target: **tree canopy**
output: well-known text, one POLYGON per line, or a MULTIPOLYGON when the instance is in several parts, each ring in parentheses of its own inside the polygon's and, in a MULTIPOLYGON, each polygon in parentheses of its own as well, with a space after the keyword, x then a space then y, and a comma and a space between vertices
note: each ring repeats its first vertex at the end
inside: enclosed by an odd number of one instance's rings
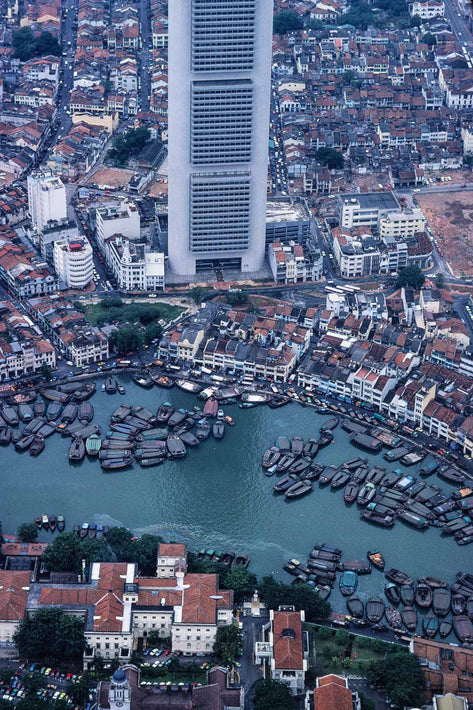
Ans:
POLYGON ((32 543, 36 541, 38 537, 38 529, 35 523, 24 523, 19 526, 17 530, 17 534, 21 542, 32 543))
POLYGON ((397 283, 397 287, 410 287, 416 290, 418 290, 422 288, 425 282, 425 276, 418 265, 412 264, 401 270, 398 276, 397 283))
POLYGON ((248 301, 248 294, 240 289, 235 291, 227 291, 225 295, 226 301, 231 305, 245 305, 248 301))
POLYGON ((254 687, 254 710, 295 710, 296 706, 295 702, 291 695, 290 691, 287 685, 281 681, 271 680, 261 680, 256 683, 254 687))
POLYGON ((301 19, 297 13, 291 10, 284 10, 275 15, 274 19, 273 28, 275 34, 284 35, 292 31, 296 31, 302 29, 303 23, 301 19))
POLYGON ((45 566, 49 571, 62 572, 79 572, 81 567, 81 542, 77 535, 72 532, 65 532, 55 537, 54 541, 50 544, 43 554, 43 561, 45 566))
POLYGON ((42 32, 39 36, 35 37, 30 27, 23 27, 14 31, 12 35, 12 43, 15 56, 22 61, 26 61, 34 57, 38 57, 48 55, 61 56, 61 47, 57 39, 49 32, 42 32))
POLYGON ((69 615, 59 608, 42 608, 36 612, 26 616, 20 623, 14 635, 14 640, 18 648, 20 657, 34 658, 54 658, 62 661, 66 659, 80 659, 85 647, 84 620, 76 616, 69 615))
POLYGON ((231 624, 231 625, 219 627, 217 630, 214 648, 215 655, 224 663, 231 665, 242 652, 242 648, 241 637, 238 628, 235 624, 231 624))
POLYGON ((240 603, 246 594, 254 591, 258 585, 258 581, 256 575, 243 567, 235 567, 234 569, 230 568, 219 577, 223 587, 234 591, 234 599, 236 603, 240 603))
POLYGON ((342 153, 332 148, 328 147, 322 147, 318 149, 316 156, 318 160, 322 165, 326 165, 330 169, 343 169, 344 165, 344 159, 342 153))
POLYGON ((289 586, 276 581, 272 576, 267 576, 262 578, 259 584, 259 589, 261 593, 261 599, 269 608, 276 609, 281 605, 293 605, 298 610, 305 610, 306 620, 310 622, 324 619, 330 614, 331 608, 329 602, 323 599, 311 588, 306 585, 301 584, 294 586, 289 586))
POLYGON ((419 660, 415 655, 405 651, 396 651, 387 655, 385 660, 372 663, 368 671, 368 679, 370 683, 384 687, 393 703, 399 707, 412 706, 420 706, 423 702, 423 690, 425 686, 425 681, 419 660))
POLYGON ((112 332, 109 337, 109 346, 116 350, 119 355, 123 355, 130 351, 134 352, 140 348, 144 341, 144 334, 140 329, 133 325, 125 325, 112 332))
POLYGON ((139 153, 150 139, 151 135, 150 130, 146 128, 138 128, 130 130, 124 135, 119 135, 115 140, 112 148, 108 153, 108 157, 119 167, 125 166, 131 157, 139 153))

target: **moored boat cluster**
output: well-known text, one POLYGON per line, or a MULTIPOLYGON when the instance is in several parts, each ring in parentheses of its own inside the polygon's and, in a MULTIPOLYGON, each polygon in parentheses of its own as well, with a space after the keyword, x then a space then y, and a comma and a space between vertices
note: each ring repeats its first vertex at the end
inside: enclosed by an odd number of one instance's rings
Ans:
MULTIPOLYGON (((266 475, 285 474, 273 487, 274 493, 284 493, 287 499, 297 498, 313 492, 316 480, 320 487, 329 487, 333 490, 342 489, 346 505, 356 503, 361 510, 360 516, 363 520, 382 527, 391 528, 398 520, 418 530, 424 530, 430 526, 439 527, 443 535, 452 536, 460 546, 473 542, 473 521, 468 517, 473 507, 473 487, 466 485, 464 475, 456 469, 447 465, 442 466, 433 456, 423 457, 419 479, 400 470, 387 471, 386 467, 378 465, 370 466, 366 458, 358 457, 346 461, 339 465, 317 463, 315 459, 320 448, 334 440, 332 431, 338 424, 337 417, 330 417, 320 429, 320 437, 312 438, 305 442, 297 435, 290 440, 285 436, 279 437, 273 446, 267 449, 263 455, 262 465, 266 475), (451 494, 445 493, 438 484, 428 484, 425 479, 435 472, 446 481, 461 486, 451 494)), ((379 452, 383 445, 393 447, 383 457, 390 461, 401 459, 405 466, 418 462, 418 452, 406 451, 406 446, 398 447, 396 437, 386 437, 384 430, 372 430, 370 436, 357 430, 356 422, 344 421, 342 426, 351 432, 351 442, 370 452, 379 452)))
POLYGON ((347 597, 346 603, 348 614, 344 620, 357 626, 369 626, 376 631, 392 631, 397 634, 420 633, 429 638, 434 638, 438 633, 443 639, 453 631, 461 643, 473 644, 473 575, 459 572, 453 585, 433 577, 419 578, 416 584, 408 574, 395 568, 387 569, 383 555, 377 550, 368 551, 366 560, 342 560, 342 550, 323 543, 314 546, 305 564, 291 558, 284 566, 284 570, 295 577, 293 584, 306 584, 319 593, 324 599, 328 598, 339 574, 338 586, 343 596, 347 597), (357 592, 359 584, 359 575, 370 574, 373 568, 385 574, 384 594, 387 600, 371 595, 366 599, 357 592))

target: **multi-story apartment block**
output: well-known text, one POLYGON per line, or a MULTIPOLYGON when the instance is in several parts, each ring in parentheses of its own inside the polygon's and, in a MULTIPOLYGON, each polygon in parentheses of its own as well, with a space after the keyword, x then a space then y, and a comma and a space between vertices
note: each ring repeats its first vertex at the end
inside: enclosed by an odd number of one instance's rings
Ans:
POLYGON ((114 235, 119 234, 132 240, 138 240, 140 237, 140 217, 138 209, 132 202, 125 200, 119 205, 102 207, 97 209, 96 214, 96 227, 97 241, 101 249, 104 250, 105 241, 110 237, 114 235))
POLYGON ((93 262, 93 251, 88 241, 84 238, 70 240, 58 241, 54 242, 54 264, 56 272, 61 282, 68 288, 77 289, 81 289, 88 285, 92 280, 94 267, 93 262))
POLYGON ((300 244, 295 244, 294 242, 284 243, 277 241, 269 245, 268 250, 268 258, 274 281, 278 283, 296 283, 319 280, 323 272, 323 258, 320 251, 311 253, 300 244))
POLYGON ((105 253, 107 262, 115 276, 120 287, 128 291, 139 290, 148 291, 165 290, 165 277, 164 256, 162 252, 152 252, 146 243, 133 242, 119 235, 107 239, 105 243, 105 253))
POLYGON ((257 271, 263 266, 265 255, 265 217, 269 116, 273 0, 218 0, 210 4, 205 0, 174 0, 169 5, 169 254, 171 270, 184 276, 221 266, 246 272, 257 271))
POLYGON ((34 229, 40 231, 51 222, 55 222, 67 219, 67 207, 65 187, 60 179, 49 172, 39 172, 30 174, 27 181, 28 189, 28 199, 29 211, 32 223, 34 229))

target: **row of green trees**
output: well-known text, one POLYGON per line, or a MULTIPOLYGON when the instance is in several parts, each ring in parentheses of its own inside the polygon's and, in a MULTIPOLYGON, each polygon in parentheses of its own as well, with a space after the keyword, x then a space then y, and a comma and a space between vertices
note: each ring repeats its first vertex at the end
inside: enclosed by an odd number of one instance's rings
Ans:
POLYGON ((131 157, 138 154, 150 139, 151 135, 150 130, 146 128, 139 128, 130 130, 124 135, 119 135, 115 140, 112 148, 108 153, 107 157, 118 167, 122 167, 126 165, 131 157))

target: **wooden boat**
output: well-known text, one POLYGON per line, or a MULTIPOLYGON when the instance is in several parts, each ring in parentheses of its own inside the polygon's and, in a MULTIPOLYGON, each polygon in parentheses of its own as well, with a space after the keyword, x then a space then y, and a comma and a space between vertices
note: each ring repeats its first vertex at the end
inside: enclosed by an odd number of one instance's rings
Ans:
POLYGON ((341 557, 342 553, 342 550, 333 546, 329 545, 325 543, 316 543, 313 549, 322 550, 330 552, 335 554, 341 557))
POLYGON ((65 528, 65 519, 63 515, 58 515, 57 518, 57 531, 59 532, 63 532, 65 528))
POLYGON ((10 444, 12 436, 12 430, 9 426, 5 426, 1 428, 0 429, 0 445, 3 446, 7 446, 10 444))
POLYGON ((218 401, 211 396, 205 403, 203 409, 203 415, 206 417, 210 417, 212 418, 217 416, 218 410, 218 401))
POLYGON ((37 456, 44 450, 45 446, 45 442, 44 437, 40 434, 36 434, 31 445, 29 450, 30 456, 37 456))
POLYGON ((1 415, 5 422, 10 426, 14 427, 18 425, 19 423, 18 411, 16 407, 10 405, 4 404, 1 410, 1 415))
POLYGON ((290 449, 290 442, 287 436, 281 436, 277 438, 276 442, 276 446, 282 451, 289 451, 290 449))
POLYGON ((391 581, 399 585, 412 585, 413 581, 411 577, 410 577, 405 573, 395 568, 391 568, 385 572, 385 576, 391 581))
POLYGON ((204 419, 199 421, 196 431, 196 435, 199 440, 206 440, 209 436, 211 432, 211 426, 207 419, 204 419))
POLYGON ((42 417, 45 415, 46 411, 46 404, 43 399, 37 399, 35 403, 33 405, 33 411, 35 416, 42 417))
POLYGON ((269 468, 277 463, 281 456, 281 452, 276 446, 272 446, 264 452, 263 456, 262 465, 265 470, 269 468))
POLYGON ((235 558, 235 553, 233 552, 224 552, 221 557, 220 562, 222 564, 228 567, 229 567, 233 564, 232 563, 235 558))
POLYGON ((54 401, 48 405, 46 413, 46 417, 48 421, 53 421, 58 420, 60 416, 63 408, 63 406, 60 402, 54 401))
POLYGON ((49 517, 49 524, 51 532, 53 532, 56 530, 57 524, 57 517, 56 515, 52 515, 50 516, 49 517))
POLYGON ((466 610, 466 598, 461 594, 456 593, 452 595, 451 602, 451 610, 454 615, 464 615, 466 610))
POLYGON ((193 433, 189 431, 187 431, 180 433, 180 437, 183 442, 187 446, 195 447, 199 445, 200 441, 199 440, 193 433))
POLYGON ((442 638, 444 638, 450 634, 452 630, 453 626, 452 622, 450 620, 446 619, 442 619, 440 622, 439 627, 439 633, 442 638))
POLYGON ((342 469, 336 473, 334 477, 331 482, 331 489, 337 490, 345 486, 350 478, 350 473, 347 471, 342 469))
POLYGON ((360 575, 367 574, 371 574, 371 567, 368 561, 361 559, 362 560, 356 559, 352 560, 347 560, 342 563, 341 569, 348 571, 353 571, 360 575))
POLYGON ((385 613, 385 604, 381 599, 376 597, 371 597, 366 604, 366 616, 369 622, 375 624, 380 622, 383 617, 385 613))
POLYGON ((347 570, 342 573, 339 583, 339 587, 341 592, 344 596, 351 596, 356 590, 358 583, 358 576, 356 572, 347 570))
POLYGON ((393 607, 387 607, 385 613, 386 618, 391 628, 396 629, 401 629, 402 619, 401 614, 398 610, 393 607))
POLYGON ((276 473, 283 473, 287 471, 294 462, 295 460, 294 454, 288 451, 284 451, 281 456, 276 465, 276 473))
POLYGON ((126 390, 124 386, 120 384, 119 383, 117 388, 120 395, 122 395, 126 394, 126 390))
POLYGON ((276 493, 281 493, 287 490, 293 485, 300 480, 298 476, 294 474, 288 474, 279 480, 273 487, 273 491, 276 493))
POLYGON ((385 584, 385 592, 386 596, 391 603, 397 605, 400 603, 400 595, 399 588, 393 582, 389 582, 385 584))
POLYGON ((42 529, 42 518, 43 517, 39 516, 35 518, 35 522, 36 526, 39 530, 42 529))
POLYGON ((435 613, 439 616, 446 616, 450 609, 451 603, 451 593, 449 589, 442 588, 434 589, 432 607, 435 613))
POLYGON ((224 437, 225 431, 225 426, 223 421, 218 420, 213 424, 212 429, 212 433, 215 439, 220 440, 224 437))
POLYGON ((354 596, 346 600, 348 601, 346 603, 350 615, 357 619, 362 619, 364 615, 364 604, 358 596, 354 596))
POLYGON ((132 406, 126 403, 122 403, 117 409, 115 409, 111 416, 112 422, 123 421, 131 414, 132 410, 132 406))
POLYGON ((469 617, 473 620, 473 596, 469 596, 467 599, 466 606, 466 612, 469 617))
POLYGON ((18 407, 18 414, 21 421, 26 423, 32 420, 34 415, 32 407, 30 405, 25 403, 21 403, 18 407))
POLYGON ((353 432, 350 436, 350 440, 352 444, 370 452, 376 453, 382 450, 382 444, 378 439, 369 436, 365 434, 353 432))
POLYGON ((31 434, 26 436, 21 437, 18 441, 16 441, 14 445, 16 450, 21 452, 26 450, 30 447, 33 442, 35 435, 31 434))
POLYGON ((176 427, 183 423, 186 418, 188 414, 187 410, 181 408, 173 413, 168 420, 168 424, 170 428, 176 427))
POLYGON ((312 463, 312 459, 309 457, 302 457, 294 461, 290 466, 288 470, 289 473, 294 473, 299 475, 303 475, 306 470, 311 467, 312 463))
POLYGON ((108 394, 115 394, 117 391, 117 384, 116 380, 112 377, 107 377, 104 384, 105 386, 105 392, 108 394))
POLYGON ((315 438, 311 438, 304 444, 303 451, 303 455, 313 458, 317 455, 318 449, 318 442, 315 438))
POLYGON ((351 481, 345 486, 344 497, 344 501, 349 504, 353 503, 357 498, 360 489, 360 485, 352 481, 351 481))
POLYGON ((235 557, 232 563, 232 567, 240 567, 247 568, 249 564, 250 560, 250 558, 248 555, 239 553, 235 557))
POLYGON ((139 386, 147 389, 151 389, 154 385, 154 383, 150 376, 146 373, 136 373, 131 375, 132 381, 139 386))
POLYGON ((327 484, 331 483, 338 471, 338 466, 331 464, 325 468, 319 477, 319 485, 322 486, 329 485, 327 484))
POLYGON ((400 587, 400 595, 403 605, 408 606, 412 606, 414 602, 414 590, 412 585, 408 584, 405 584, 400 587))
POLYGON ((342 466, 350 471, 354 471, 367 463, 367 458, 357 457, 346 461, 342 466))
POLYGON ((309 493, 313 490, 313 484, 309 481, 305 481, 301 480, 303 481, 298 481, 288 488, 284 495, 288 498, 294 498, 303 496, 309 493))
POLYGON ((320 432, 331 430, 335 429, 338 426, 339 422, 339 418, 337 417, 332 417, 324 422, 320 428, 320 432))
POLYGON ((88 522, 84 522, 80 527, 79 536, 81 539, 85 539, 88 535, 89 524, 88 522))
POLYGON ((166 444, 171 458, 183 458, 186 454, 186 448, 182 440, 179 436, 175 435, 171 435, 166 439, 166 444))
POLYGON ((43 514, 41 519, 42 523, 42 527, 43 529, 48 530, 49 528, 49 519, 48 515, 44 514, 43 514))
POLYGON ((320 559, 326 561, 336 562, 338 564, 340 560, 340 555, 324 550, 313 549, 309 555, 309 559, 320 559))
POLYGON ((367 557, 369 561, 375 568, 380 570, 384 570, 385 566, 385 561, 381 553, 377 550, 372 550, 367 552, 367 557))
POLYGON ((437 633, 439 629, 439 620, 431 610, 423 619, 422 626, 424 634, 429 638, 434 638, 437 633))
POLYGON ((289 403, 292 399, 288 396, 283 396, 285 397, 274 397, 270 399, 269 403, 269 407, 273 409, 282 407, 289 403))
POLYGON ((453 629, 458 639, 463 643, 473 643, 473 626, 471 621, 469 617, 465 615, 459 615, 453 617, 453 629))
POLYGON ((357 505, 362 506, 366 506, 371 501, 372 501, 376 494, 376 486, 371 482, 365 482, 360 489, 359 493, 357 497, 357 505))
POLYGON ((68 424, 74 421, 77 415, 77 405, 71 402, 64 407, 61 418, 64 423, 68 424))
POLYGON ((318 444, 319 448, 322 448, 332 443, 334 436, 332 432, 327 430, 322 432, 320 437, 318 440, 318 444))
POLYGON ((70 394, 51 389, 44 389, 42 392, 42 396, 49 401, 58 402, 65 404, 70 398, 70 394))
POLYGON ((132 458, 125 458, 123 459, 108 459, 101 462, 101 466, 103 470, 121 470, 129 467, 132 463, 132 458))
POLYGON ((417 612, 414 607, 410 606, 406 606, 401 609, 401 615, 402 621, 408 630, 412 632, 416 630, 417 624, 417 612))
POLYGON ((295 457, 296 456, 300 456, 302 453, 304 444, 303 439, 299 436, 294 436, 291 441, 291 450, 295 457))
POLYGON ((80 422, 90 423, 94 416, 94 409, 93 405, 89 402, 82 402, 79 406, 77 415, 80 422))
POLYGON ((102 444, 101 437, 97 434, 93 434, 86 439, 85 447, 86 445, 86 451, 89 456, 97 456, 101 448, 102 444))
POLYGON ((394 527, 394 518, 391 514, 386 514, 376 513, 376 511, 366 510, 361 511, 361 518, 378 526, 386 528, 394 527))
POLYGON ((225 417, 225 422, 231 426, 234 426, 235 424, 235 422, 231 416, 227 415, 225 417))
POLYGON ((85 455, 85 444, 82 438, 73 438, 69 451, 69 461, 82 461, 85 455))
POLYGON ((432 605, 433 595, 432 589, 429 586, 429 585, 423 582, 419 582, 416 587, 415 592, 415 601, 417 605, 421 608, 427 609, 432 605))

